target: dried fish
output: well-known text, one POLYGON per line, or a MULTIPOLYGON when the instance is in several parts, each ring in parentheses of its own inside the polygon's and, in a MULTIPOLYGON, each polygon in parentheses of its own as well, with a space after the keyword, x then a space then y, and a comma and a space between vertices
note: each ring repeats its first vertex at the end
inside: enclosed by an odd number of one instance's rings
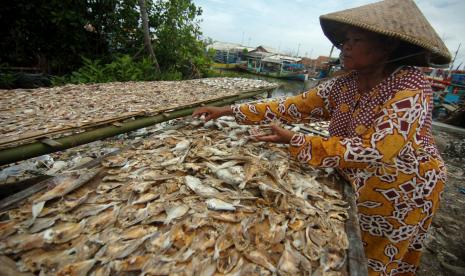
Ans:
POLYGON ((44 235, 41 232, 36 234, 17 234, 9 237, 8 239, 0 241, 0 254, 18 253, 24 251, 36 248, 41 248, 45 243, 44 235))
POLYGON ((182 152, 186 151, 189 147, 191 143, 191 141, 187 140, 183 140, 176 144, 176 145, 172 150, 172 151, 177 152, 182 152))
POLYGON ((209 186, 202 184, 202 181, 198 178, 188 175, 186 176, 185 177, 185 184, 193 191, 198 195, 205 198, 215 197, 219 195, 219 191, 209 186))
POLYGON ((8 221, 4 221, 0 222, 0 240, 2 240, 9 236, 13 234, 17 231, 16 224, 17 226, 17 222, 12 220, 8 221))
POLYGON ((270 258, 266 252, 262 250, 252 250, 254 251, 246 252, 244 255, 246 258, 254 263, 259 265, 265 268, 274 273, 277 272, 276 266, 272 263, 270 258))
POLYGON ((110 266, 111 266, 112 270, 113 270, 118 273, 125 272, 141 271, 142 269, 150 258, 153 258, 153 255, 144 255, 140 256, 133 256, 123 260, 116 260, 112 262, 110 266))
POLYGON ((236 222, 234 223, 240 222, 243 218, 243 217, 240 213, 226 212, 208 212, 208 216, 215 219, 226 222, 236 222))
POLYGON ((105 167, 109 168, 122 167, 126 165, 128 161, 128 159, 120 155, 113 155, 107 157, 103 160, 102 161, 102 165, 105 167))
POLYGON ((236 265, 239 259, 239 254, 236 250, 232 249, 229 249, 217 259, 217 263, 216 268, 217 266, 217 271, 221 273, 229 273, 236 265))
POLYGON ((98 194, 102 194, 106 193, 123 185, 125 183, 119 182, 102 182, 104 183, 100 183, 100 184, 97 188, 96 193, 98 194))
POLYGON ((86 223, 86 221, 84 220, 79 223, 62 223, 58 225, 43 232, 43 237, 45 242, 50 243, 58 244, 62 243, 67 242, 79 236, 83 230, 86 223))
POLYGON ((147 235, 141 238, 135 240, 123 241, 118 241, 114 243, 106 245, 96 256, 96 257, 105 261, 106 262, 110 260, 119 259, 125 258, 131 254, 147 240, 160 234, 156 232, 147 235))
POLYGON ((34 200, 34 203, 38 203, 43 202, 63 196, 81 186, 94 177, 100 170, 92 170, 87 172, 83 172, 80 174, 73 174, 54 178, 54 182, 57 185, 51 190, 47 192, 40 197, 34 200))
POLYGON ((0 255, 0 260, 1 274, 5 276, 32 276, 35 274, 29 273, 23 273, 19 271, 18 270, 15 262, 11 259, 6 256, 2 255, 1 257, 0 255))
MULTIPOLYGON (((129 144, 128 149, 104 160, 105 172, 78 189, 50 194, 59 184, 48 192, 33 197, 16 208, 4 213, 12 220, 0 224, 0 254, 15 258, 17 269, 44 275, 60 273, 99 275, 126 274, 215 275, 272 275, 345 273, 346 251, 349 243, 344 226, 347 215, 351 210, 327 172, 301 167, 295 162, 288 159, 286 149, 277 145, 247 143, 247 126, 238 126, 232 117, 210 123, 210 130, 201 124, 196 127, 189 124, 189 119, 175 120, 130 135, 143 135, 144 139, 129 144), (314 272, 311 268, 319 263, 319 267, 314 272)), ((79 180, 80 171, 70 175, 79 180)))
POLYGON ((107 204, 94 204, 84 205, 80 207, 74 211, 74 214, 78 220, 80 220, 86 217, 93 216, 94 216, 115 205, 115 203, 109 203, 107 204))
POLYGON ((146 203, 154 200, 158 198, 159 198, 160 194, 159 195, 158 191, 151 191, 146 193, 145 193, 132 202, 133 205, 146 203))
POLYGON ((86 231, 90 233, 93 233, 101 231, 103 229, 112 225, 116 222, 120 210, 120 206, 114 206, 112 210, 109 211, 107 210, 95 217, 91 217, 87 222, 86 227, 86 231))
POLYGON ((168 232, 162 233, 159 232, 155 235, 146 243, 146 247, 148 252, 161 253, 168 249, 172 246, 173 241, 171 238, 171 231, 166 231, 168 232))
POLYGON ((234 174, 233 171, 235 170, 231 170, 232 165, 230 164, 237 164, 237 162, 235 161, 229 161, 220 166, 217 166, 211 163, 206 162, 206 166, 211 169, 214 174, 220 179, 224 181, 226 183, 232 185, 237 186, 243 182, 245 177, 242 173, 238 174, 234 174))
POLYGON ((342 195, 338 192, 332 189, 325 185, 322 185, 323 192, 328 195, 334 197, 338 199, 342 199, 342 195))
POLYGON ((147 234, 152 233, 158 230, 158 228, 156 227, 151 226, 147 227, 142 225, 136 225, 125 230, 120 236, 121 240, 131 240, 140 238, 147 235, 147 234))
POLYGON ((41 218, 37 219, 29 230, 29 233, 36 233, 40 231, 48 228, 54 225, 55 223, 59 218, 57 217, 49 217, 45 218, 41 218))
POLYGON ((118 217, 118 220, 122 227, 129 227, 138 223, 139 223, 148 218, 149 214, 148 209, 149 211, 149 205, 148 205, 144 208, 140 208, 137 206, 132 205, 128 205, 124 207, 123 207, 118 217))
POLYGON ((109 174, 105 176, 102 180, 104 182, 127 182, 129 179, 129 174, 127 173, 120 173, 118 174, 109 174))
POLYGON ((60 276, 69 275, 82 276, 86 276, 88 273, 92 268, 96 262, 96 260, 92 259, 91 260, 87 260, 67 265, 58 271, 57 275, 60 276))
POLYGON ((173 205, 175 206, 171 206, 166 209, 165 209, 167 216, 164 222, 164 224, 170 224, 172 220, 181 217, 186 214, 189 209, 189 207, 185 205, 173 205))
POLYGON ((323 271, 338 270, 342 267, 345 262, 346 256, 345 252, 342 250, 338 250, 331 248, 325 248, 322 255, 320 259, 320 265, 323 269, 323 271))
POLYGON ((221 211, 235 211, 236 209, 234 205, 223 201, 219 199, 213 198, 209 198, 211 199, 206 200, 207 207, 212 210, 221 211))
POLYGON ((67 264, 72 263, 76 261, 76 251, 75 247, 70 249, 60 250, 52 250, 34 249, 27 252, 23 254, 22 258, 17 265, 20 270, 25 271, 29 271, 36 272, 40 271, 44 268, 49 268, 47 269, 53 270, 53 268, 60 267, 60 268, 67 264))
POLYGON ((213 257, 214 261, 215 260, 219 258, 222 251, 224 251, 233 245, 234 245, 233 240, 233 239, 230 233, 225 233, 221 235, 220 235, 216 241, 215 246, 213 257))
POLYGON ((64 199, 63 203, 66 210, 67 211, 69 211, 86 202, 89 197, 89 194, 91 193, 87 193, 82 196, 83 197, 75 198, 70 198, 68 197, 64 199))
POLYGON ((137 193, 144 193, 152 187, 155 182, 153 181, 144 181, 140 182, 137 182, 133 184, 133 186, 132 190, 137 193))
POLYGON ((211 247, 215 246, 216 239, 218 235, 217 232, 211 230, 207 230, 205 231, 201 231, 195 236, 194 237, 191 244, 191 247, 193 250, 202 252, 211 247))
POLYGON ((296 274, 300 272, 299 266, 300 262, 300 258, 290 244, 288 240, 285 245, 285 249, 281 256, 279 260, 278 267, 277 267, 280 272, 284 272, 290 274, 296 274))

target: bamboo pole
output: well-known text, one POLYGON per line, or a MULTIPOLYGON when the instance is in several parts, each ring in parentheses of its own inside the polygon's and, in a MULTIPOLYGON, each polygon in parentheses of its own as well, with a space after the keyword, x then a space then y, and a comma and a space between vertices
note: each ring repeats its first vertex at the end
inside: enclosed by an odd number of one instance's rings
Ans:
MULTIPOLYGON (((207 103, 199 102, 197 104, 180 109, 151 116, 142 117, 128 122, 124 122, 119 126, 107 126, 68 136, 54 139, 58 144, 53 147, 40 142, 36 142, 11 148, 0 150, 0 165, 3 165, 63 150, 124 133, 132 131, 176 118, 183 117, 191 114, 197 108, 207 103)), ((238 95, 226 97, 215 101, 207 102, 208 105, 221 106, 233 103, 238 100, 245 99, 266 92, 275 88, 262 89, 251 91, 238 95)))

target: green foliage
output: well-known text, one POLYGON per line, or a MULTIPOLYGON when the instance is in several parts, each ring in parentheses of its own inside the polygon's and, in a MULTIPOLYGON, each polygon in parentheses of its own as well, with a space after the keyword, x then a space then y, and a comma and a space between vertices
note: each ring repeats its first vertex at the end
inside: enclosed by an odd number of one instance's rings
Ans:
POLYGON ((158 79, 158 80, 171 81, 182 80, 183 78, 182 73, 181 73, 177 71, 162 71, 160 75, 158 79))
POLYGON ((51 0, 16 0, 3 2, 2 9, 0 35, 0 62, 8 62, 11 66, 30 67, 40 67, 42 71, 56 75, 71 74, 66 77, 54 77, 53 83, 62 83, 67 81, 80 82, 91 82, 117 80, 152 79, 183 79, 200 77, 208 72, 211 60, 205 49, 205 44, 199 40, 201 34, 198 17, 203 12, 190 0, 145 0, 154 49, 162 72, 158 77, 148 68, 152 64, 140 57, 147 56, 143 46, 143 31, 140 18, 140 12, 137 0, 109 0, 101 1, 93 0, 73 1, 51 0), (138 61, 133 61, 137 57, 138 61))
POLYGON ((117 1, 97 1, 93 0, 81 1, 41 0, 34 1, 24 0, 15 0, 2 3, 0 19, 0 23, 3 27, 0 31, 0 60, 16 67, 39 67, 43 72, 48 73, 60 74, 69 72, 79 67, 81 63, 80 56, 84 55, 93 58, 108 58, 109 51, 104 32, 98 27, 112 24, 112 14, 117 1), (95 32, 86 31, 83 26, 91 21, 96 28, 95 32))
MULTIPOLYGON (((84 65, 80 69, 72 73, 68 79, 64 79, 64 82, 79 83, 99 83, 121 81, 145 81, 157 79, 152 63, 148 59, 144 58, 140 61, 134 61, 129 55, 122 55, 112 62, 104 65, 100 60, 91 60, 83 57, 84 65)), ((58 84, 63 83, 63 79, 58 78, 53 83, 58 84)))
POLYGON ((0 73, 0 89, 9 89, 14 87, 15 82, 15 78, 13 74, 9 73, 0 73))
POLYGON ((152 6, 153 12, 150 16, 150 25, 155 28, 155 33, 158 38, 155 49, 161 69, 165 70, 181 72, 184 78, 191 78, 200 77, 211 66, 211 60, 206 53, 204 43, 198 39, 201 34, 198 22, 195 18, 201 14, 202 10, 198 8, 189 0, 170 0, 172 1, 157 0, 152 6))

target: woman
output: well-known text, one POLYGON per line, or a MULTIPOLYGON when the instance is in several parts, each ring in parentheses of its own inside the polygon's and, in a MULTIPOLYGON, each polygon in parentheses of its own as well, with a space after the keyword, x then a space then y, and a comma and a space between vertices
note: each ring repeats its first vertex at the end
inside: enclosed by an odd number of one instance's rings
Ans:
POLYGON ((330 120, 330 137, 326 138, 296 133, 274 125, 272 135, 258 136, 257 140, 288 144, 291 156, 301 162, 318 167, 337 167, 356 189, 359 222, 370 275, 414 274, 419 263, 422 246, 433 215, 438 207, 439 198, 446 179, 444 164, 436 148, 431 131, 432 98, 430 85, 418 69, 409 65, 425 65, 432 62, 447 64, 451 59, 447 49, 413 2, 402 0, 389 0, 320 17, 323 30, 330 40, 341 48, 345 68, 349 73, 330 80, 314 89, 297 96, 263 103, 238 105, 230 107, 203 107, 196 110, 193 115, 206 114, 206 121, 226 115, 234 115, 238 122, 246 124, 265 124, 276 118, 288 122, 306 122, 314 120, 330 120), (424 35, 430 40, 430 44, 424 45, 424 35), (415 22, 421 22, 418 30, 415 22), (425 32, 425 21, 429 28, 425 32))

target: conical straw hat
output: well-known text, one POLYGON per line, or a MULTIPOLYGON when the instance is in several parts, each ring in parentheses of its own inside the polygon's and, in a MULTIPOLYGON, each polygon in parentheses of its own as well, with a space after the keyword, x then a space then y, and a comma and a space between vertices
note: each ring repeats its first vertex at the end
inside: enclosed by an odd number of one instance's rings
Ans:
MULTIPOLYGON (((329 38, 331 42, 337 45, 344 40, 345 32, 347 26, 353 26, 400 40, 416 49, 415 51, 424 53, 409 60, 411 65, 424 66, 437 66, 448 64, 451 60, 451 56, 447 48, 433 28, 416 5, 412 0, 386 0, 383 1, 320 16, 320 23, 325 34, 329 38)), ((411 52, 406 54, 412 54, 412 50, 411 52)))

